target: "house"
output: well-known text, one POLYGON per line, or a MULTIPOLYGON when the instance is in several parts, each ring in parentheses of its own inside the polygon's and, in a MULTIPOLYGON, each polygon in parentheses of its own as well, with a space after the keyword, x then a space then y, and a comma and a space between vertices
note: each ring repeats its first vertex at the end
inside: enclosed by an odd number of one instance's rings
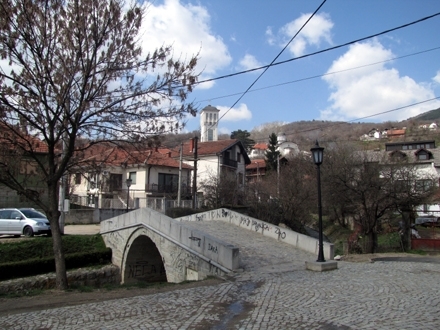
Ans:
POLYGON ((254 145, 249 155, 249 156, 251 159, 258 158, 264 158, 265 153, 268 147, 268 144, 266 143, 258 143, 254 145))
POLYGON ((38 207, 25 198, 25 193, 35 195, 43 202, 47 202, 48 195, 47 188, 44 178, 38 173, 41 173, 38 163, 45 164, 49 150, 46 143, 34 136, 27 134, 27 132, 16 127, 10 127, 4 123, 0 123, 0 207, 38 207), (17 188, 13 189, 7 185, 8 183, 17 188))
MULTIPOLYGON (((419 177, 414 184, 414 189, 427 189, 432 183, 432 181, 426 178, 435 178, 437 183, 439 182, 440 174, 440 148, 436 148, 435 140, 426 140, 422 141, 408 141, 389 143, 385 143, 385 151, 371 151, 375 154, 378 161, 383 157, 382 153, 385 153, 386 157, 397 159, 402 159, 415 166, 416 174, 419 177)), ((435 202, 431 204, 420 205, 417 208, 419 216, 440 216, 440 205, 435 202)))
MULTIPOLYGON (((197 154, 195 157, 196 143, 194 138, 183 144, 183 153, 182 151, 183 162, 188 165, 194 164, 196 156, 197 176, 197 190, 199 195, 203 194, 203 190, 200 185, 211 178, 221 179, 222 175, 230 174, 236 176, 238 184, 243 186, 245 183, 246 165, 251 163, 251 162, 241 141, 234 139, 201 142, 197 143, 197 154)), ((173 157, 177 157, 176 153, 173 157)))
POLYGON ((266 172, 266 164, 265 159, 252 159, 250 165, 249 163, 246 167, 246 178, 248 183, 255 183, 261 181, 261 179, 265 176, 266 172))
POLYGON ((405 136, 406 130, 405 128, 399 129, 393 129, 395 128, 391 129, 385 130, 384 138, 385 137, 389 138, 387 139, 392 139, 401 138, 405 136))
POLYGON ((94 206, 97 201, 99 207, 108 208, 117 208, 134 207, 136 202, 139 207, 146 206, 146 198, 151 197, 165 197, 176 200, 179 192, 179 171, 181 176, 180 195, 182 199, 190 199, 191 187, 190 181, 192 166, 180 162, 171 157, 171 151, 163 148, 146 148, 142 150, 106 145, 98 145, 87 150, 83 156, 81 166, 71 171, 70 180, 70 198, 72 203, 94 206))
MULTIPOLYGON (((214 178, 221 179, 222 175, 230 174, 235 176, 239 185, 244 185, 245 181, 245 166, 251 162, 242 143, 238 139, 218 140, 218 128, 219 110, 209 104, 207 107, 203 108, 200 115, 201 137, 200 142, 195 138, 185 142, 182 147, 182 161, 187 165, 193 165, 196 172, 197 191, 199 195, 203 195, 202 182, 214 178)), ((177 160, 180 156, 179 152, 174 152, 173 157, 177 160)))

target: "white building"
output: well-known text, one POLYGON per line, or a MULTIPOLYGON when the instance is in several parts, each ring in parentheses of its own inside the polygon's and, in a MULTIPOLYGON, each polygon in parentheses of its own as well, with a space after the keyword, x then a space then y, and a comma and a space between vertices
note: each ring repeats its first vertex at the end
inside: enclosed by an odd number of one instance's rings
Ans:
POLYGON ((218 141, 218 126, 219 114, 220 110, 209 105, 203 109, 202 109, 200 117, 201 135, 201 142, 214 141, 218 141))

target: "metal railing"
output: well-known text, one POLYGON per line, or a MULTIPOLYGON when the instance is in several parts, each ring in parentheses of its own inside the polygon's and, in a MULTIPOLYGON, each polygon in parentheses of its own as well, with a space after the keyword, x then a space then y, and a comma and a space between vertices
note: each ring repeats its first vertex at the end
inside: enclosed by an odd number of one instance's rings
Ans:
POLYGON ((236 168, 238 167, 238 162, 235 160, 227 159, 223 159, 222 161, 222 165, 228 166, 236 168))

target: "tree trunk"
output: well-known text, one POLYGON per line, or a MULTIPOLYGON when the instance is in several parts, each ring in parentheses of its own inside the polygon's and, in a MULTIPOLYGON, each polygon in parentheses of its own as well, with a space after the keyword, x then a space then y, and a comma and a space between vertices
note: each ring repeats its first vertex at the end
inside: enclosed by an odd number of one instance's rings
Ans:
POLYGON ((59 290, 64 290, 68 288, 66 268, 63 248, 62 245, 62 240, 59 223, 59 217, 60 213, 58 210, 58 196, 56 192, 57 189, 55 184, 55 187, 49 187, 49 195, 50 211, 48 215, 48 219, 50 223, 52 233, 52 237, 54 256, 56 272, 56 288, 59 290))
POLYGON ((411 225, 410 212, 408 211, 403 211, 402 214, 402 227, 400 231, 401 239, 402 243, 402 247, 405 252, 410 250, 411 248, 411 238, 410 223, 411 225))
POLYGON ((377 234, 374 230, 370 230, 366 235, 367 240, 365 246, 365 253, 376 253, 377 251, 377 244, 378 246, 377 239, 377 234))

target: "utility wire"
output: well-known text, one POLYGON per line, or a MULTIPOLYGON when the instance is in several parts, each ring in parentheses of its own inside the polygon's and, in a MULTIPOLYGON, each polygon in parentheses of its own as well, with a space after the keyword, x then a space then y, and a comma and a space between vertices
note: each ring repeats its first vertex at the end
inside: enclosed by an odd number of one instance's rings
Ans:
MULTIPOLYGON (((387 60, 370 63, 363 65, 349 68, 342 70, 329 72, 322 74, 307 77, 285 82, 267 86, 260 88, 249 90, 248 93, 259 91, 272 88, 299 82, 320 78, 325 76, 337 74, 366 67, 384 63, 396 60, 421 54, 440 49, 440 46, 433 48, 397 57, 392 58, 387 60)), ((205 102, 223 98, 231 97, 234 96, 239 95, 244 92, 239 92, 231 94, 220 96, 200 101, 198 102, 205 102)))
MULTIPOLYGON (((369 39, 401 29, 424 21, 435 17, 440 15, 440 12, 434 14, 403 25, 374 34, 351 41, 335 46, 318 51, 300 56, 292 58, 282 61, 274 63, 274 61, 267 65, 234 73, 200 81, 195 84, 199 84, 214 81, 235 76, 259 70, 268 68, 272 66, 276 66, 300 59, 306 58, 312 56, 333 50, 340 48, 362 41, 369 39)), ((285 46, 281 52, 277 57, 282 53, 287 46, 285 46)), ((292 38, 289 43, 294 39, 292 38)))
MULTIPOLYGON (((324 0, 308 19, 306 21, 296 33, 289 41, 273 60, 272 60, 270 64, 264 67, 264 70, 241 95, 229 108, 220 118, 219 116, 217 123, 239 102, 244 96, 256 83, 264 74, 270 67, 274 65, 275 62, 279 57, 302 30, 315 15, 317 13, 327 0, 324 0)), ((216 124, 214 124, 209 127, 211 127, 216 124)))

